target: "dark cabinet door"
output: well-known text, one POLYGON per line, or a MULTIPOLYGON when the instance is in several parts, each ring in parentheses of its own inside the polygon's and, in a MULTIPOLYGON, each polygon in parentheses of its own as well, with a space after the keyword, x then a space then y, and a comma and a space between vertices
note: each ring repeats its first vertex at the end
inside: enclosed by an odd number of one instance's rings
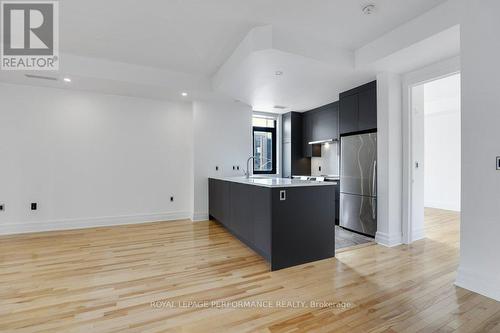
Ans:
POLYGON ((338 125, 339 127, 339 106, 338 101, 304 113, 303 119, 304 131, 304 156, 309 157, 321 157, 321 153, 320 146, 310 145, 309 142, 320 141, 334 139, 338 139, 339 135, 338 125))
POLYGON ((367 90, 360 92, 358 96, 359 108, 359 123, 358 130, 361 131, 375 129, 377 128, 377 101, 376 88, 372 88, 367 90))
POLYGON ((228 182, 213 179, 209 179, 209 214, 218 221, 222 224, 231 229, 231 217, 229 213, 229 208, 231 204, 230 185, 228 182))
POLYGON ((303 156, 306 157, 312 157, 312 146, 308 143, 313 140, 312 139, 312 123, 311 114, 307 112, 303 114, 303 156))
POLYGON ((317 141, 333 139, 338 139, 338 103, 333 103, 319 109, 315 114, 315 121, 313 122, 314 130, 313 141, 317 141))
POLYGON ((257 251, 269 261, 271 260, 271 240, 272 228, 271 224, 272 218, 272 204, 271 206, 272 198, 271 199, 272 189, 254 186, 253 191, 253 243, 257 251))
POLYGON ((252 190, 258 187, 235 183, 230 183, 231 191, 231 199, 230 212, 232 224, 230 228, 237 236, 242 238, 246 242, 251 244, 253 241, 253 211, 252 190))
POLYGON ((340 123, 339 127, 340 129, 340 134, 344 134, 358 131, 359 107, 358 95, 356 94, 346 96, 340 98, 340 113, 339 117, 340 123))

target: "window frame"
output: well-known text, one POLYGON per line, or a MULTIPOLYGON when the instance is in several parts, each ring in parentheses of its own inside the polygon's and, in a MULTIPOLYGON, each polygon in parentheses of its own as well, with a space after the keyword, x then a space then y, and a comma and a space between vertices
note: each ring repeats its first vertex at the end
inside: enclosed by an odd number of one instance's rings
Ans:
POLYGON ((255 132, 264 132, 271 133, 272 145, 272 169, 269 171, 265 171, 255 170, 255 161, 253 161, 252 166, 253 174, 277 174, 276 168, 277 154, 276 146, 277 148, 277 137, 276 133, 277 121, 273 119, 274 123, 274 128, 267 127, 263 127, 253 126, 252 129, 252 153, 255 157, 255 132))

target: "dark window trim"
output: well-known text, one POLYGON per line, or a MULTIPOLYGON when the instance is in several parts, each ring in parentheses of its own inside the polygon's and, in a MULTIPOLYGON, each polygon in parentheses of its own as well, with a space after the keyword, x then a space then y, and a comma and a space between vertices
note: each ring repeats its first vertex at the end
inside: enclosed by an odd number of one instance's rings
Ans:
POLYGON ((255 153, 255 133, 256 131, 261 132, 268 132, 272 134, 272 170, 268 171, 261 171, 255 170, 255 162, 252 163, 253 174, 276 174, 276 165, 277 153, 276 148, 277 144, 276 140, 276 129, 277 123, 275 119, 274 122, 274 128, 262 127, 256 127, 254 126, 252 130, 252 152, 255 153))

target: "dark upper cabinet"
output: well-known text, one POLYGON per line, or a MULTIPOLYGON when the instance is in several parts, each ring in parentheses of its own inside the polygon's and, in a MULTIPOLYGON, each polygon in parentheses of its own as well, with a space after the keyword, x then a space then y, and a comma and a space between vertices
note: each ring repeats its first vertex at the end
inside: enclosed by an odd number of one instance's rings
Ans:
POLYGON ((376 81, 374 81, 340 94, 339 126, 341 135, 356 132, 370 130, 375 130, 377 127, 377 104, 376 81))
POLYGON ((358 96, 359 106, 359 131, 374 129, 378 128, 377 127, 377 101, 376 86, 375 88, 366 90, 360 92, 358 96))
POLYGON ((282 176, 285 178, 289 178, 295 175, 310 175, 311 171, 310 166, 310 159, 304 158, 303 149, 303 114, 296 112, 290 112, 282 115, 282 176))
POLYGON ((312 133, 312 141, 317 141, 333 139, 338 139, 338 113, 339 107, 337 102, 322 107, 313 111, 312 133))
POLYGON ((359 113, 358 111, 359 105, 358 100, 358 96, 356 93, 355 95, 347 96, 343 98, 340 98, 339 104, 340 104, 339 126, 340 130, 340 134, 344 134, 358 131, 358 117, 359 113))
POLYGON ((304 156, 309 157, 321 156, 321 149, 320 145, 310 145, 309 142, 320 141, 334 139, 338 139, 339 135, 338 123, 339 107, 339 102, 335 102, 309 111, 303 114, 303 131, 304 135, 303 146, 303 150, 304 156))
POLYGON ((306 157, 313 157, 320 156, 321 152, 320 151, 318 156, 318 149, 314 149, 313 150, 314 146, 309 144, 310 141, 314 141, 312 139, 313 125, 313 117, 312 113, 306 112, 304 113, 303 114, 303 137, 302 141, 303 149, 303 156, 306 157))

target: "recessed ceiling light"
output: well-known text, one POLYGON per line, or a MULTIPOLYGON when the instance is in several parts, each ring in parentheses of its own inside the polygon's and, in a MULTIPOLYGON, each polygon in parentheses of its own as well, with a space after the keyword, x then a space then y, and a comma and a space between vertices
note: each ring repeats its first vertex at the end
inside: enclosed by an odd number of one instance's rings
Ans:
POLYGON ((184 97, 188 96, 188 93, 187 92, 183 92, 180 94, 184 97))
POLYGON ((283 75, 283 71, 276 71, 275 74, 276 76, 280 76, 283 75))
POLYGON ((283 109, 281 110, 288 108, 285 106, 280 105, 276 105, 272 107, 275 109, 283 109))
POLYGON ((362 12, 366 15, 369 15, 375 12, 376 6, 373 4, 369 4, 367 5, 362 8, 362 12))
POLYGON ((71 79, 67 77, 66 77, 62 80, 64 80, 64 82, 70 83, 71 81, 71 79))

